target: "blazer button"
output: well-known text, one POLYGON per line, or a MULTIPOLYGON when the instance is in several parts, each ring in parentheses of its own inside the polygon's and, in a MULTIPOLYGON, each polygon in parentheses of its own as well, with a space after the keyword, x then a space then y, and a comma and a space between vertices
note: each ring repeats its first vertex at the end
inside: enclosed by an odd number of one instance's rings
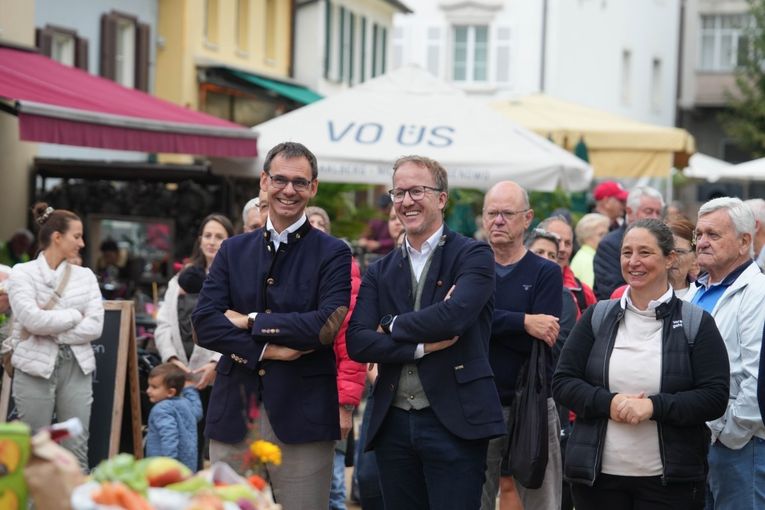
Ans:
POLYGON ((258 375, 262 377, 262 375, 263 377, 266 373, 265 369, 261 369, 258 371, 258 375))
POLYGON ((273 277, 269 277, 266 281, 267 285, 273 285, 275 283, 275 279, 273 277))
POLYGON ((269 314, 273 312, 272 311, 271 309, 267 309, 266 308, 265 313, 269 314))
POLYGON ((442 280, 438 280, 436 283, 436 286, 439 287, 443 286, 443 282, 442 280))

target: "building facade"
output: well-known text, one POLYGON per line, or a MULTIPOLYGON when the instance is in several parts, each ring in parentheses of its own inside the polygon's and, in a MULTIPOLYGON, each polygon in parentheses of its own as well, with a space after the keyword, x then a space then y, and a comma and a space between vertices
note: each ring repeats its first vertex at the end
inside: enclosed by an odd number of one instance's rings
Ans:
MULTIPOLYGON (((0 240, 4 241, 9 238, 15 229, 26 226, 27 220, 26 212, 29 193, 30 167, 37 150, 37 144, 19 141, 19 125, 16 116, 0 112, 0 166, 0 189, 4 190, 0 203, 0 240)), ((33 48, 35 40, 35 2, 20 2, 13 0, 0 0, 0 44, 9 44, 33 48)))
POLYGON ((641 2, 626 0, 419 0, 413 15, 396 15, 393 45, 393 65, 418 64, 436 76, 456 84, 471 94, 492 99, 509 97, 539 92, 650 123, 671 126, 674 120, 679 14, 679 0, 656 0, 641 2))
POLYGON ((252 126, 303 104, 292 100, 273 90, 280 85, 297 85, 292 78, 292 40, 293 2, 289 0, 164 0, 159 3, 159 19, 157 61, 156 95, 170 101, 248 126, 252 126))
POLYGON ((750 22, 748 1, 744 0, 685 0, 684 5, 682 44, 682 59, 680 67, 680 82, 678 102, 677 123, 695 136, 698 152, 731 162, 741 162, 749 159, 724 132, 717 118, 726 107, 727 95, 735 90, 735 69, 738 63, 739 52, 744 49, 744 31, 750 22))
POLYGON ((390 48, 394 14, 411 12, 407 5, 397 0, 297 0, 295 15, 295 78, 301 83, 317 91, 322 95, 331 95, 385 73, 390 67, 390 48))

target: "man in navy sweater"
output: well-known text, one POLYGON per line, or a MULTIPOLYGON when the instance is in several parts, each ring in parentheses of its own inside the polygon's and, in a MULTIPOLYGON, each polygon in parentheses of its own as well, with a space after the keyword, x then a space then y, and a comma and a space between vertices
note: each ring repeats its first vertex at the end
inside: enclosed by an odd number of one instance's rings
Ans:
POLYGON ((299 143, 286 142, 275 146, 266 157, 260 184, 268 193, 269 212, 265 227, 224 241, 212 264, 193 315, 193 321, 200 346, 221 352, 207 415, 205 433, 210 439, 210 460, 229 459, 233 467, 242 468, 243 458, 235 458, 248 448, 248 410, 259 410, 255 426, 258 437, 275 443, 282 449, 282 465, 267 467, 276 501, 285 509, 328 508, 334 453, 334 441, 340 437, 336 365, 332 344, 348 310, 351 287, 351 252, 345 243, 311 227, 304 213, 308 200, 315 195, 318 187, 316 157, 299 143))
MULTIPOLYGON (((494 253, 496 276, 496 299, 490 346, 490 360, 506 420, 513 400, 516 381, 520 369, 529 359, 532 342, 544 341, 547 360, 547 395, 551 397, 549 387, 553 370, 551 348, 557 339, 562 303, 562 273, 556 264, 529 251, 524 246, 524 235, 533 218, 527 192, 514 182, 504 181, 493 186, 485 196, 483 211, 483 225, 494 253)), ((517 502, 516 489, 525 508, 560 509, 562 470, 558 438, 560 427, 556 409, 552 398, 548 398, 548 429, 549 459, 542 488, 531 490, 516 486, 509 473, 501 473, 502 498, 517 502)), ((487 457, 487 470, 482 499, 482 510, 494 509, 500 477, 502 458, 507 446, 507 436, 490 441, 487 457)))

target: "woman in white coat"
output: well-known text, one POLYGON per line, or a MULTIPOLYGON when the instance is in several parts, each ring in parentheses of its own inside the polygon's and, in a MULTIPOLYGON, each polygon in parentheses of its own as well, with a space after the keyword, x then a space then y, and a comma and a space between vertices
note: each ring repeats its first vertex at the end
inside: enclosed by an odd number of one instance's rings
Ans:
MULTIPOLYGON (((200 273, 200 280, 207 272, 223 241, 234 235, 233 227, 229 219, 220 214, 210 214, 202 222, 189 265, 169 281, 162 305, 157 313, 157 326, 154 333, 156 346, 163 362, 172 362, 191 375, 200 394, 205 416, 210 392, 210 386, 214 383, 217 363, 221 354, 198 346, 192 339, 190 315, 195 305, 199 288, 190 288, 195 285, 183 285, 185 275, 190 282, 194 280, 195 273, 200 273)), ((203 420, 199 428, 200 461, 203 450, 203 420)), ((201 288, 201 281, 196 286, 201 288)))
POLYGON ((95 275, 90 269, 71 264, 67 261, 77 256, 84 246, 82 222, 75 213, 65 210, 55 210, 44 203, 37 203, 32 210, 38 226, 38 244, 41 251, 35 260, 15 265, 7 284, 13 318, 13 327, 8 341, 13 351, 11 362, 15 370, 12 388, 19 418, 34 430, 50 425, 55 411, 56 421, 62 421, 75 417, 81 420, 84 430, 80 436, 64 441, 63 445, 74 453, 83 469, 88 467, 87 445, 92 401, 92 377, 96 364, 91 342, 102 335, 104 311, 100 291, 95 275))

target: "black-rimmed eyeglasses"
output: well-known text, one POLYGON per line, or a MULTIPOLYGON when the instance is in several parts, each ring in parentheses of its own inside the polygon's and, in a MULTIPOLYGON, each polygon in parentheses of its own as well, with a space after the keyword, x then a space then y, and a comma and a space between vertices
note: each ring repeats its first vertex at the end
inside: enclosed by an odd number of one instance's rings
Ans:
POLYGON ((439 192, 443 191, 442 189, 423 185, 424 186, 415 186, 407 189, 395 188, 388 191, 389 194, 393 202, 398 203, 403 201, 408 192, 410 197, 413 201, 418 201, 424 198, 426 191, 431 190, 429 191, 439 192))
POLYGON ((283 189, 287 187, 287 185, 291 183, 293 188, 296 192, 304 192, 308 190, 312 181, 303 178, 289 179, 280 175, 272 175, 267 173, 272 185, 277 189, 283 189))

